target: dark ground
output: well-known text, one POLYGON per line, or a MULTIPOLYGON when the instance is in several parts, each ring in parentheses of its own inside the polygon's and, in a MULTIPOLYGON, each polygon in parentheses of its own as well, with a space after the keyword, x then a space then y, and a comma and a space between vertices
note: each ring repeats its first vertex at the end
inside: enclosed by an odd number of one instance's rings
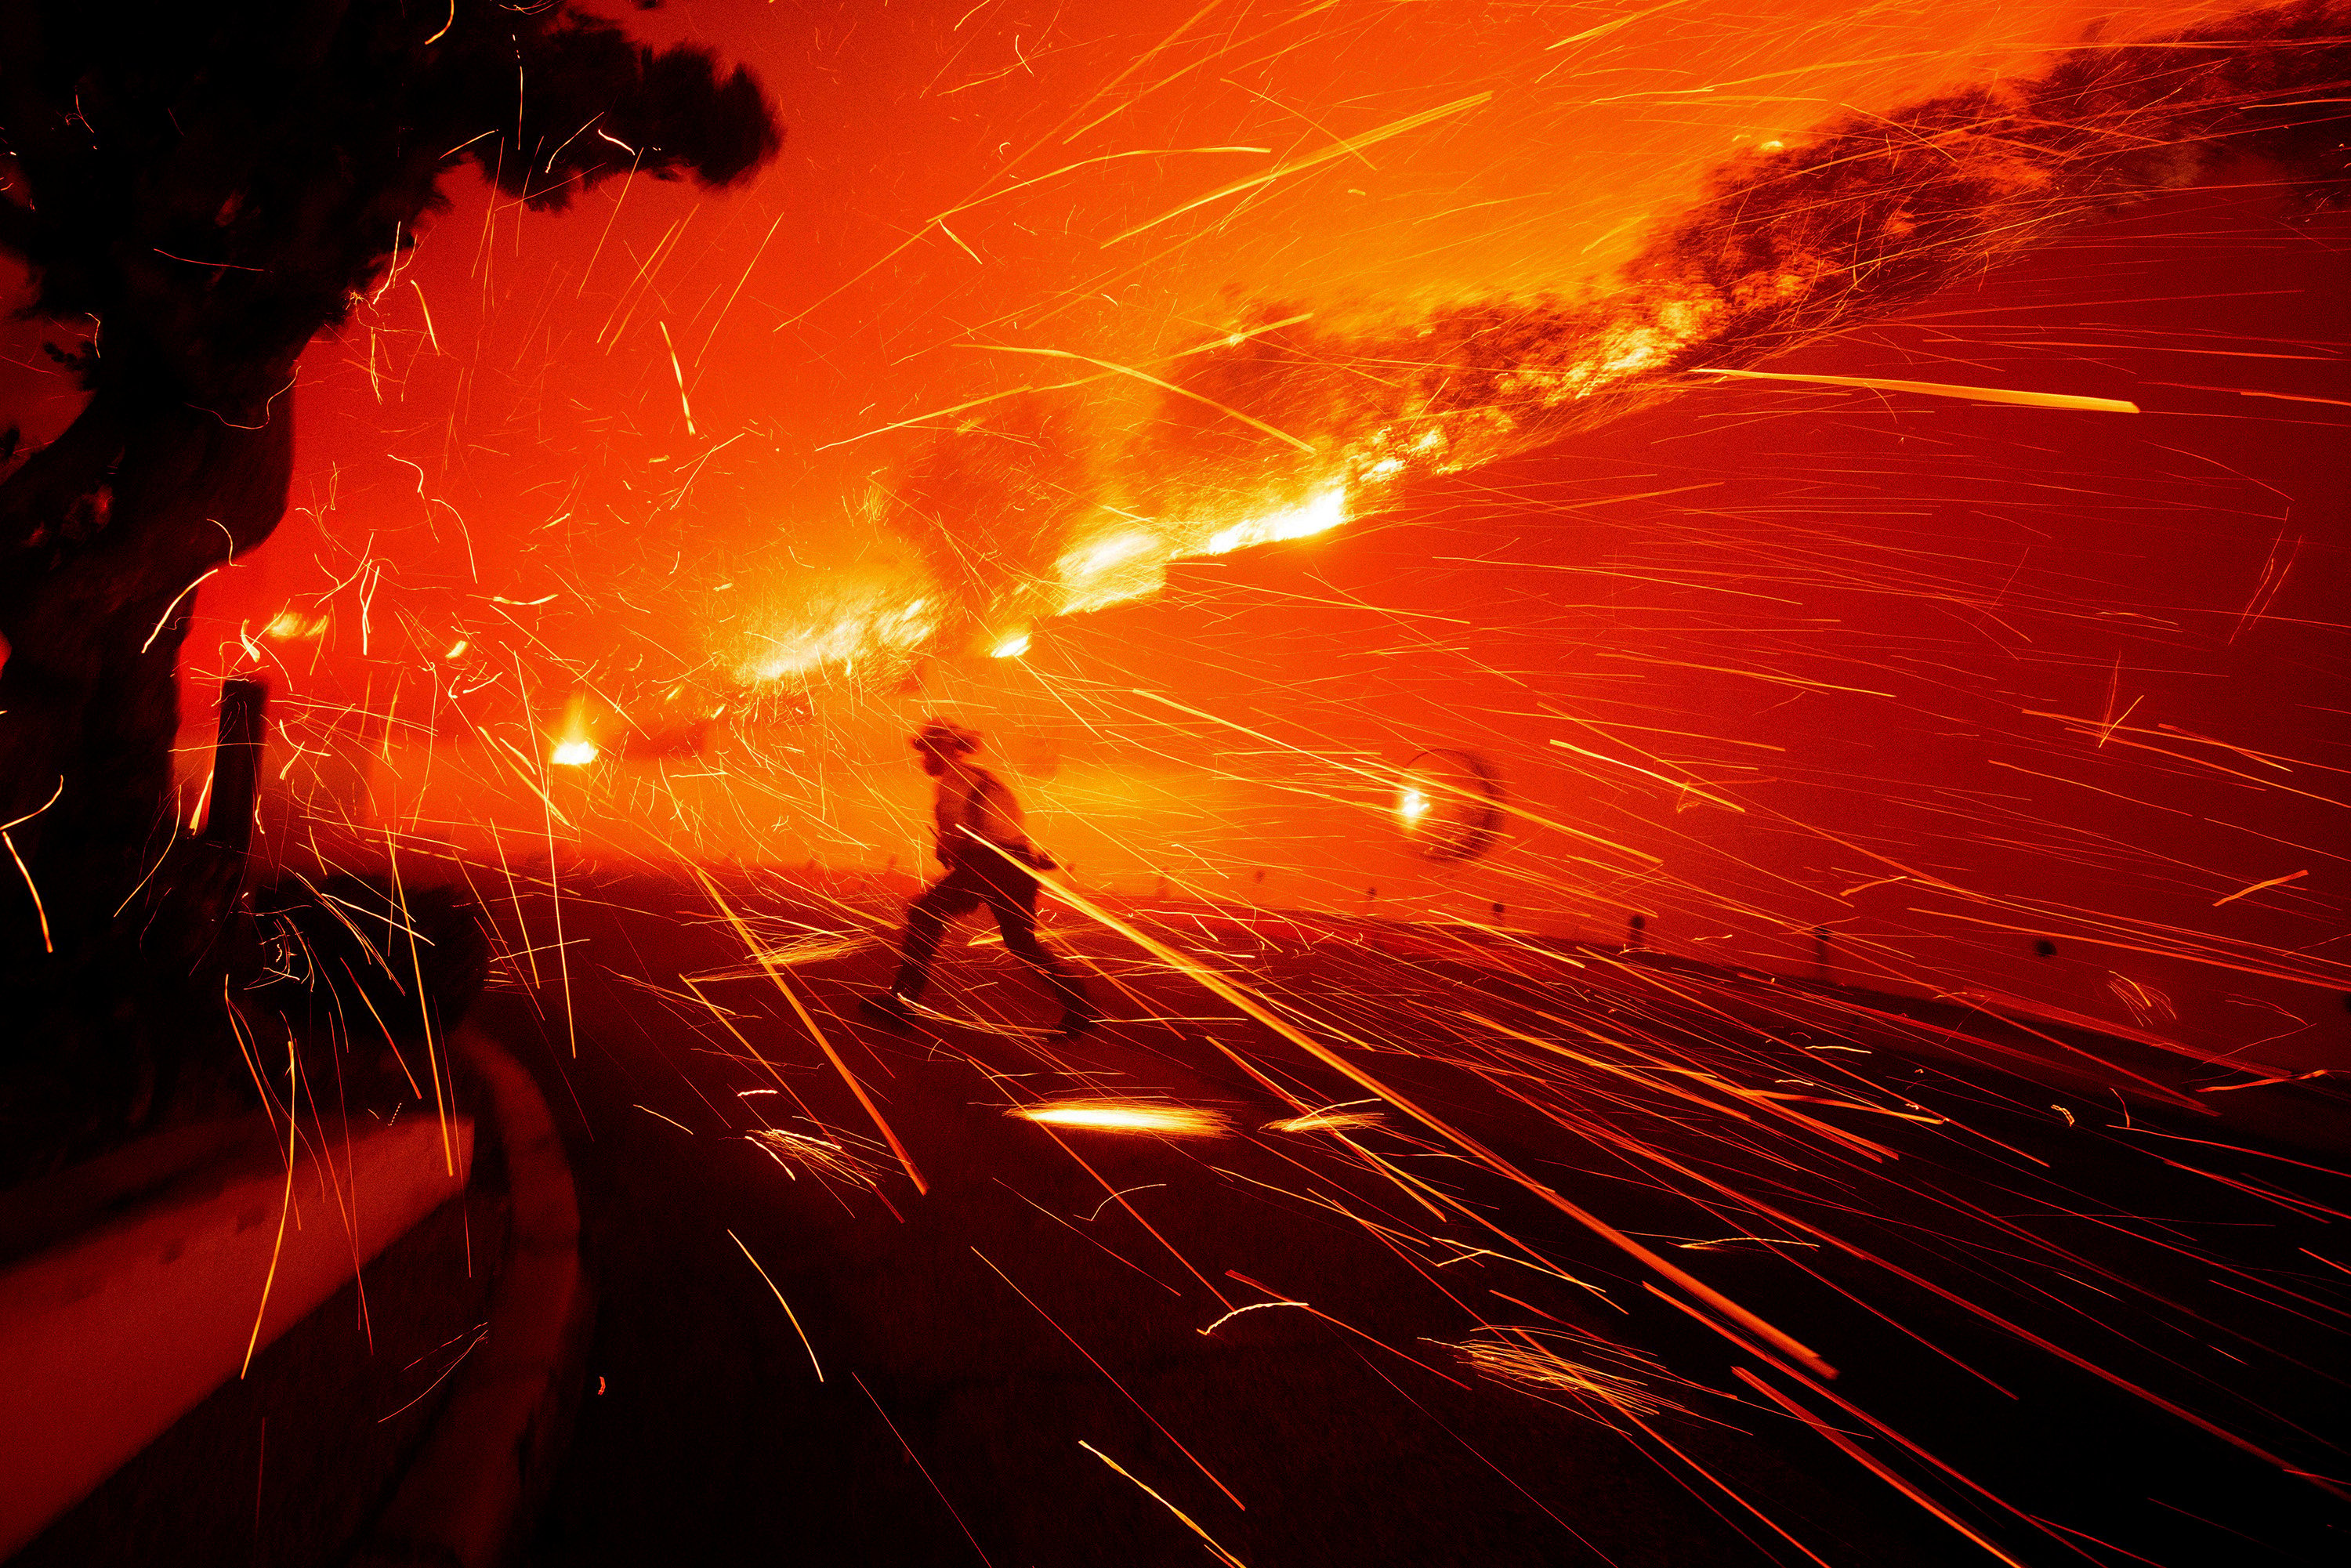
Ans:
POLYGON ((486 996, 479 1015, 539 1071, 574 1157, 600 1313, 575 1443, 531 1552, 534 1563, 1199 1563, 1215 1543, 1242 1563, 1934 1563, 1949 1562, 2246 1563, 2340 1562, 2351 1509, 1938 1295, 1944 1289, 2310 1471, 2342 1475, 2346 1260, 2335 1234, 2351 1182, 2276 1158, 2176 1141, 2235 1137, 2212 1121, 2058 1073, 2035 1085, 1986 1065, 2019 1060, 1760 979, 1585 955, 1584 967, 1364 929, 1263 922, 1256 934, 1201 910, 1140 912, 1150 931, 1274 994, 1372 1072, 1816 1350, 1842 1372, 1830 1389, 2009 1506, 2002 1508, 1649 1291, 1642 1266, 1388 1110, 1361 1145, 1468 1207, 1434 1213, 1327 1134, 1260 1131, 1292 1110, 1212 1040, 1317 1104, 1364 1092, 1072 913, 1060 921, 1114 1020, 1072 1046, 1008 1030, 1050 1017, 1040 988, 994 946, 949 947, 932 1000, 971 1021, 896 1039, 854 1019, 853 998, 887 972, 879 945, 824 956, 825 932, 875 935, 895 907, 873 886, 824 890, 734 877, 725 886, 762 942, 793 948, 786 973, 931 1185, 920 1197, 787 1002, 692 883, 610 881, 564 901, 569 1021, 544 902, 502 915, 543 984, 486 996), (1687 1406, 1630 1416, 1596 1399, 1482 1376, 1454 1349, 1484 1324, 1593 1333, 1664 1364, 1658 1374, 1538 1339, 1687 1406), (1044 1128, 1005 1114, 1017 1103, 1110 1093, 1223 1110, 1235 1135, 1182 1139, 1044 1128), (745 1135, 764 1125, 837 1139, 877 1173, 878 1190, 783 1164, 745 1135), (1745 1367, 1985 1541, 1980 1546, 1738 1380, 1745 1367), (1773 1102, 1900 1155, 1883 1164, 1774 1113, 1755 1090, 1811 1098, 1773 1102), (1593 1069, 1461 1020, 1468 1011, 1630 1071, 1593 1069), (1804 1222, 1884 1260, 1848 1256, 1804 1222))

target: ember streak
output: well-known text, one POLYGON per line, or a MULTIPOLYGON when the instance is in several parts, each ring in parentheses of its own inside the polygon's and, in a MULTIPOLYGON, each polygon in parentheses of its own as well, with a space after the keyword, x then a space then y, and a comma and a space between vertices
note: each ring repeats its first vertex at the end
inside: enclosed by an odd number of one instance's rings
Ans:
MULTIPOLYGON (((832 1560, 1767 1563, 2314 1561, 2337 1551, 2346 1517, 2346 1029, 2344 517, 2351 6, 2042 8, 1558 5, 1468 16, 1379 4, 989 5, 664 10, 643 25, 760 71, 793 127, 774 170, 731 197, 616 183, 552 228, 494 189, 465 197, 308 360, 296 509, 267 552, 204 582, 185 685, 263 671, 277 693, 260 831, 285 873, 455 888, 496 932, 487 1023, 520 1040, 570 1130, 609 1326, 539 1544, 553 1561, 705 1560, 790 1542, 832 1560), (930 807, 904 737, 936 715, 971 724, 1029 809, 1051 943, 1105 1006, 1094 1035, 1050 1035, 998 937, 955 934, 907 1032, 859 1022, 926 857, 930 807)), ((203 818, 209 701, 191 701, 180 819, 203 818)))

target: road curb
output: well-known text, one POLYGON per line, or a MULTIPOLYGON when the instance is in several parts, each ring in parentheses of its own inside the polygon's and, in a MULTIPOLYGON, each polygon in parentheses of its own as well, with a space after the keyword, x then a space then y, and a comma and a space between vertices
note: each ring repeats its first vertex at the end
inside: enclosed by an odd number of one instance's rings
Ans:
POLYGON ((495 1568, 514 1554, 561 1457, 575 1410, 593 1310, 579 1255, 580 1220, 574 1181, 549 1107, 528 1071, 495 1039, 470 1023, 456 1032, 451 1045, 488 1088, 488 1110, 506 1164, 510 1195, 507 1236, 491 1302, 486 1338, 461 1372, 423 1448, 401 1480, 392 1501, 350 1561, 354 1568, 495 1568))

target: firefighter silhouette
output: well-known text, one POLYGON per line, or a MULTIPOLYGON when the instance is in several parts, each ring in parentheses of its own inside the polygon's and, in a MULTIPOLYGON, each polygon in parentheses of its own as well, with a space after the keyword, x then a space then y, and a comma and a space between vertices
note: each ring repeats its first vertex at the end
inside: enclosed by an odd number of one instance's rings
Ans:
POLYGON ((1002 779, 973 760, 982 743, 976 731, 935 718, 924 724, 910 742, 936 787, 934 814, 936 854, 946 873, 909 904, 899 969, 889 990, 865 1001, 865 1010, 892 1022, 906 1022, 926 986, 930 968, 947 922, 986 907, 994 915, 1007 950, 1036 970, 1063 1007, 1060 1029, 1071 1034, 1090 1027, 1098 1016, 1081 983, 1040 944, 1036 931, 1037 881, 1030 871, 1056 869, 1056 863, 1029 841, 1018 799, 1002 779))

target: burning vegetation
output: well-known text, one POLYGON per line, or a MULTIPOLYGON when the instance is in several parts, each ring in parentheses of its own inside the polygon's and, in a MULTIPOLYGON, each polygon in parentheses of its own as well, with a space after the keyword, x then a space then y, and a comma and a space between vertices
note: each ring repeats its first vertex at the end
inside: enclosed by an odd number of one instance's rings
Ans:
MULTIPOLYGON (((912 552, 857 591, 816 573, 810 600, 781 611, 741 668, 750 679, 804 682, 821 668, 899 669, 923 653, 1005 653, 1045 618, 1102 610, 1158 592, 1169 564, 1330 532, 1416 476, 1458 473, 1538 448, 1897 311, 2095 221, 2235 166, 2264 170, 2304 213, 2336 203, 2348 158, 2338 122, 2309 101, 2351 75, 2340 5, 2312 3, 2250 11, 2168 38, 2074 48, 2042 72, 1932 98, 1885 113, 1850 113, 1711 172, 1694 208, 1663 224, 1616 278, 1575 297, 1489 298, 1419 314, 1384 314, 1368 301, 1335 322, 1288 300, 1250 307, 1231 329, 1141 366, 1062 354, 1072 379, 987 397, 939 414, 949 425, 874 485, 858 509, 866 528, 906 540, 912 552), (1108 382, 1149 388, 1155 401, 1127 436, 1089 428, 1077 405, 1108 382)), ((1896 391, 2134 413, 2118 401, 1914 381, 1896 391)))

